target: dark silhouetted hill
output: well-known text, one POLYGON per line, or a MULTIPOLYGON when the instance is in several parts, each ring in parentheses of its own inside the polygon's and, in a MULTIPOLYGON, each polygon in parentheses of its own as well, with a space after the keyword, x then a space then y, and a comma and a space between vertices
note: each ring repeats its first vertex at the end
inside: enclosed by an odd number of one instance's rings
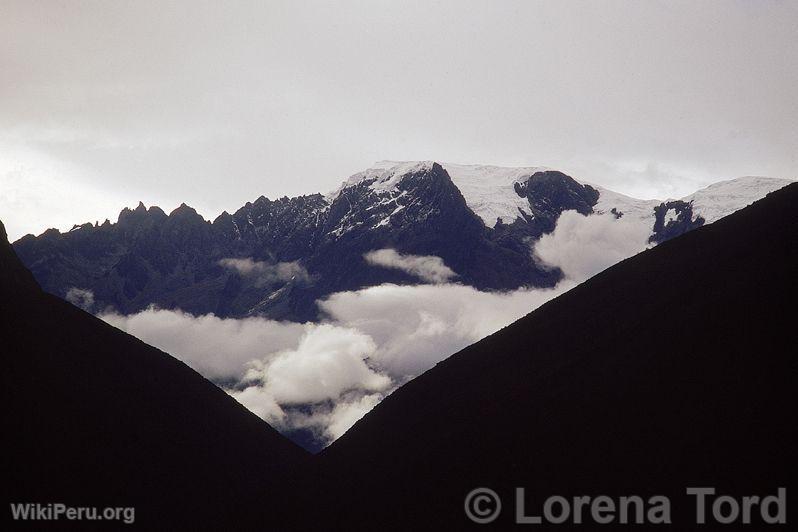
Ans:
MULTIPOLYGON (((338 490, 338 517, 357 529, 460 529, 470 526, 463 509, 465 495, 475 487, 491 487, 503 497, 504 507, 496 527, 513 523, 515 487, 526 487, 528 513, 539 516, 544 499, 551 495, 670 495, 676 531, 695 527, 694 500, 685 496, 687 486, 711 486, 736 496, 773 494, 779 486, 796 489, 798 365, 795 349, 798 260, 798 185, 790 185, 749 207, 711 225, 692 231, 614 266, 501 331, 456 354, 393 393, 320 455, 334 479, 346 479, 347 485, 338 490)), ((756 512, 753 529, 765 530, 756 512)), ((570 531, 571 524, 549 528, 570 531)))
MULTIPOLYGON (((791 185, 739 212, 667 242, 616 265, 508 327, 453 356, 396 391, 317 458, 310 457, 182 363, 40 290, 17 260, 4 238, 0 243, 1 344, 4 362, 3 487, 9 502, 57 502, 95 506, 136 506, 136 521, 147 529, 460 530, 471 526, 463 511, 463 497, 475 487, 491 487, 503 497, 504 509, 495 527, 513 524, 513 487, 525 487, 530 511, 535 512, 549 495, 670 495, 676 531, 693 528, 693 502, 683 494, 686 486, 711 486, 737 496, 771 494, 781 485, 795 490, 796 434, 795 278, 798 271, 798 185, 791 185)), ((579 529, 615 529, 584 524, 579 529)))
MULTIPOLYGON (((136 523, 146 529, 224 529, 222 525, 282 529, 294 524, 303 510, 304 477, 309 456, 196 372, 170 356, 122 332, 57 297, 44 293, 16 258, 0 225, 0 296, 2 300, 0 343, 3 361, 3 461, 2 478, 6 518, 10 518, 8 503, 63 503, 81 506, 134 506, 136 523)), ((48 525, 44 522, 32 523, 34 528, 48 525)))

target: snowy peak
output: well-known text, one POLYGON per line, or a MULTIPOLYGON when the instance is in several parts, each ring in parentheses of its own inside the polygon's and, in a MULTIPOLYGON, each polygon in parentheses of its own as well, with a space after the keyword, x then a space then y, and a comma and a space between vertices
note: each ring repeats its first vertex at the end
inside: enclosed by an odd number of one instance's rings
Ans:
POLYGON ((594 208, 594 212, 601 214, 608 214, 612 213, 640 220, 651 221, 653 218, 653 213, 656 206, 660 205, 662 201, 657 199, 643 200, 631 197, 596 185, 592 185, 599 193, 599 198, 594 208))
POLYGON ((506 223, 510 223, 517 218, 531 215, 528 201, 517 192, 516 185, 525 183, 533 174, 550 170, 544 167, 520 167, 516 168, 485 165, 467 165, 429 161, 379 161, 369 168, 350 177, 330 198, 335 199, 343 189, 367 183, 372 190, 379 193, 394 191, 405 177, 428 172, 438 163, 446 172, 464 197, 469 208, 480 217, 487 227, 494 227, 499 219, 506 223))
MULTIPOLYGON (((422 172, 438 164, 444 169, 465 200, 468 207, 482 220, 486 227, 493 228, 500 222, 511 225, 516 219, 530 220, 542 214, 546 216, 557 215, 563 209, 575 209, 586 214, 590 211, 595 199, 591 187, 584 185, 561 173, 545 167, 504 167, 488 165, 466 165, 450 163, 382 161, 363 174, 370 176, 379 176, 372 186, 377 185, 382 191, 401 182, 404 176, 422 172), (550 212, 554 208, 557 212, 550 212)), ((363 179, 359 173, 355 179, 363 179)))
POLYGON ((747 176, 730 180, 717 182, 682 199, 683 201, 692 203, 694 214, 703 218, 707 224, 712 223, 755 202, 768 194, 784 187, 792 182, 791 180, 756 176, 747 176))
POLYGON ((348 178, 338 190, 332 195, 331 199, 335 199, 342 190, 368 183, 369 188, 377 193, 394 191, 405 177, 425 173, 431 170, 435 164, 433 161, 410 161, 406 162, 390 161, 381 161, 376 163, 371 167, 348 178))
MULTIPOLYGON (((575 180, 566 175, 546 167, 505 167, 490 165, 469 165, 429 161, 379 161, 367 169, 352 176, 336 191, 325 198, 331 204, 345 189, 364 186, 382 198, 398 195, 409 186, 406 178, 430 175, 435 164, 442 167, 465 199, 467 205, 483 222, 487 228, 495 228, 500 219, 503 224, 511 224, 519 219, 529 221, 536 217, 536 203, 545 210, 555 202, 557 210, 574 209, 585 214, 592 212, 628 216, 652 227, 657 223, 656 207, 670 203, 691 205, 691 222, 702 218, 704 223, 711 223, 744 207, 791 182, 790 180, 761 177, 746 177, 715 183, 684 198, 663 200, 656 199, 644 200, 631 197, 582 181, 575 180)), ((666 210, 663 217, 676 215, 666 210)), ((665 226, 676 218, 664 220, 665 226)))
POLYGON ((680 213, 679 206, 690 207, 691 211, 692 221, 703 220, 702 224, 710 224, 757 201, 772 192, 793 182, 787 179, 748 176, 714 183, 692 194, 679 199, 658 200, 660 199, 643 200, 630 197, 598 186, 593 186, 601 193, 594 210, 598 213, 610 213, 613 209, 617 212, 651 224, 657 224, 657 207, 670 206, 663 213, 663 221, 666 226, 677 218, 680 213))
POLYGON ((425 223, 430 219, 442 215, 456 218, 461 214, 472 217, 477 224, 482 225, 469 209, 454 183, 440 164, 432 161, 395 162, 391 161, 381 161, 368 169, 352 176, 333 195, 329 196, 330 206, 325 233, 336 239, 355 230, 366 229, 399 231, 404 227, 425 223))
POLYGON ((516 184, 524 183, 534 174, 549 170, 543 167, 524 167, 514 168, 483 165, 464 165, 444 163, 443 166, 463 195, 468 205, 483 221, 487 227, 495 227, 499 218, 505 223, 510 223, 517 218, 531 214, 528 201, 516 192, 516 184))

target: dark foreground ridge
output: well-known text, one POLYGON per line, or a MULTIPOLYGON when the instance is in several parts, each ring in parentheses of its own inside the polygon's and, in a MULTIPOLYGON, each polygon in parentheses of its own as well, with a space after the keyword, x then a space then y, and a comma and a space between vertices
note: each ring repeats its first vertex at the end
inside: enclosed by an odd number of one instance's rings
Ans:
MULTIPOLYGON (((4 520, 10 519, 9 503, 63 503, 71 505, 136 507, 135 524, 147 529, 222 529, 225 524, 240 523, 280 528, 295 521, 300 502, 308 455, 185 364, 56 297, 42 292, 14 255, 0 223, 0 294, 3 304, 0 313, 0 343, 3 360, 3 456, 4 520)), ((33 521, 31 527, 39 530, 51 523, 33 521)), ((110 528, 125 526, 117 520, 110 528)))
MULTIPOLYGON (((4 236, 0 240, 1 343, 4 362, 4 503, 13 502, 51 502, 95 506, 136 506, 136 523, 147 529, 462 529, 474 526, 463 512, 464 495, 476 487, 490 487, 503 498, 503 511, 493 526, 513 525, 515 487, 526 487, 528 513, 539 514, 543 499, 552 495, 668 495, 673 502, 673 526, 656 529, 686 530, 694 527, 694 502, 683 494, 686 486, 712 486, 736 496, 771 494, 780 486, 789 487, 789 511, 794 509, 796 450, 796 358, 793 351, 798 253, 798 185, 791 185, 731 216, 660 245, 606 271, 499 332, 453 356, 391 395, 318 457, 307 455, 184 364, 41 290, 17 260, 4 236)), ((616 526, 581 524, 578 529, 614 530, 616 526)), ((573 524, 533 529, 570 530, 573 524)), ((757 521, 749 529, 766 529, 757 521)))

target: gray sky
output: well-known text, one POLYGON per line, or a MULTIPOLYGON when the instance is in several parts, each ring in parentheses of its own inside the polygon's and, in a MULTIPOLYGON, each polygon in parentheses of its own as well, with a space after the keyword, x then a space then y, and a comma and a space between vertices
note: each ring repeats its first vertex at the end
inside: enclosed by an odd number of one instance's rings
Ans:
POLYGON ((0 215, 13 239, 30 232, 116 216, 121 208, 141 200, 170 210, 185 201, 210 219, 262 194, 272 197, 332 190, 348 176, 379 160, 435 159, 448 162, 548 166, 638 197, 683 196, 712 181, 745 175, 798 178, 798 2, 791 1, 467 2, 143 2, 50 2, 0 0, 0 215))

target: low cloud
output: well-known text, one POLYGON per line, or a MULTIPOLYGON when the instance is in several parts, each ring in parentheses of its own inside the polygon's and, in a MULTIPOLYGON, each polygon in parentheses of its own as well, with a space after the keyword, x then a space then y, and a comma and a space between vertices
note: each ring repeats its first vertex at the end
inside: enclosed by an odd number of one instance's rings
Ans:
POLYGON ((244 378, 248 368, 247 364, 254 359, 261 360, 274 353, 293 347, 306 330, 303 324, 275 321, 262 318, 223 319, 211 314, 196 316, 177 310, 164 310, 151 307, 144 311, 127 316, 114 313, 99 314, 101 319, 178 358, 208 378, 219 381, 239 381, 244 378))
POLYGON ((373 367, 369 359, 378 349, 372 338, 357 329, 327 324, 308 324, 296 347, 276 353, 266 359, 250 361, 244 380, 246 387, 241 391, 231 390, 230 394, 249 409, 274 426, 286 430, 306 429, 314 433, 320 441, 331 442, 345 432, 383 397, 383 393, 395 388, 396 384, 393 378, 373 367))
POLYGON ((256 361, 252 363, 254 367, 245 375, 248 381, 254 380, 267 389, 278 403, 287 405, 312 403, 335 399, 350 390, 377 391, 383 390, 390 386, 391 380, 385 375, 378 373, 367 365, 366 360, 378 349, 371 337, 355 329, 328 324, 316 325, 310 324, 299 340, 297 347, 276 353, 269 362, 256 361))
POLYGON ((337 293, 318 303, 326 316, 324 325, 308 325, 296 348, 277 353, 264 361, 252 361, 245 377, 247 387, 231 394, 256 414, 281 429, 309 429, 325 441, 335 440, 391 391, 452 354, 511 323, 574 285, 567 281, 555 288, 542 290, 526 289, 503 293, 482 292, 467 286, 447 284, 439 285, 400 286, 388 284, 350 292, 337 293), (290 407, 303 404, 305 408, 297 410, 290 407))
POLYGON ((319 303, 320 309, 335 323, 362 331, 370 336, 378 347, 371 357, 374 364, 388 372, 393 378, 401 381, 419 374, 450 355, 513 322, 573 286, 571 282, 565 282, 552 289, 522 289, 510 292, 483 292, 468 286, 451 284, 437 285, 403 286, 387 284, 351 292, 336 293, 319 303))
POLYGON ((506 293, 481 292, 471 287, 449 284, 408 286, 386 285, 335 294, 320 303, 326 317, 321 324, 281 322, 260 318, 222 319, 213 315, 193 316, 184 312, 151 308, 133 315, 101 314, 102 319, 168 352, 227 389, 238 401, 280 430, 309 429, 326 443, 335 439, 392 390, 450 355, 519 318, 571 286, 566 283, 549 290, 522 290, 506 293))
POLYGON ((65 295, 65 299, 70 303, 81 308, 90 313, 94 305, 94 293, 90 290, 72 287, 68 289, 65 295))
POLYGON ((575 211, 565 211, 560 215, 554 231, 541 237, 535 245, 533 252, 536 259, 545 266, 560 269, 567 279, 578 282, 585 280, 624 259, 634 255, 647 248, 651 229, 648 224, 632 217, 623 217, 616 219, 612 214, 596 214, 585 216, 575 211))
POLYGON ((426 282, 433 283, 444 283, 457 276, 455 272, 445 265, 444 261, 436 256, 425 256, 402 254, 393 249, 380 249, 363 254, 365 259, 371 265, 401 270, 426 282))
POLYGON ((125 316, 114 313, 99 314, 101 319, 175 356, 208 378, 220 384, 249 409, 282 431, 308 427, 324 441, 331 441, 340 435, 382 397, 381 393, 395 387, 393 378, 369 364, 378 347, 371 337, 357 329, 332 323, 323 324, 280 322, 263 318, 223 319, 212 314, 196 316, 177 310, 165 310, 152 307, 136 314, 125 316), (302 411, 292 407, 303 405, 302 411))
MULTIPOLYGON (((406 286, 387 284, 354 291, 335 293, 318 303, 324 317, 323 323, 289 323, 260 318, 222 319, 211 314, 202 316, 152 308, 131 316, 104 314, 101 318, 170 353, 222 385, 238 401, 281 431, 309 430, 322 442, 334 441, 391 391, 454 353, 513 322, 592 275, 646 247, 649 229, 610 215, 583 216, 571 211, 562 214, 553 233, 543 237, 534 248, 535 258, 545 265, 562 269, 565 278, 553 289, 521 289, 509 292, 483 292, 468 286, 441 282, 455 274, 437 257, 403 256, 390 249, 371 253, 371 262, 409 270, 437 284, 406 286)), ((246 276, 278 271, 248 259, 228 259, 227 265, 246 276)))
POLYGON ((260 261, 255 261, 250 258, 224 258, 219 261, 219 265, 236 272, 243 277, 248 277, 254 279, 259 286, 263 286, 273 284, 277 282, 288 282, 293 280, 298 283, 306 283, 310 281, 311 277, 307 271, 298 261, 288 262, 279 262, 275 264, 270 264, 260 261))

